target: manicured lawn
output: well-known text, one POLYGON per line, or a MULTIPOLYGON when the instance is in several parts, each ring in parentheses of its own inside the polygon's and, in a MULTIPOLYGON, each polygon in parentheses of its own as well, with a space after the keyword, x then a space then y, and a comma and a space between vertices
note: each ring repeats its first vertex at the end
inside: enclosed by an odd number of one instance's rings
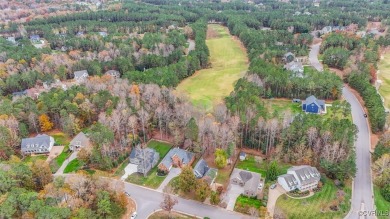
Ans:
POLYGON ((237 198, 235 205, 235 208, 238 205, 253 207, 257 209, 259 209, 262 204, 261 200, 255 198, 251 198, 241 195, 237 198))
POLYGON ((69 146, 67 145, 66 145, 60 155, 59 155, 54 159, 57 163, 59 167, 61 166, 67 157, 71 154, 68 150, 69 150, 69 146))
POLYGON ((287 218, 292 219, 314 218, 319 219, 340 218, 344 218, 349 211, 350 207, 351 187, 351 183, 349 182, 345 184, 347 185, 343 190, 345 194, 344 199, 338 211, 333 211, 329 208, 333 202, 337 201, 337 193, 338 189, 331 180, 327 179, 321 191, 308 198, 304 199, 294 199, 290 198, 285 195, 280 196, 277 201, 276 206, 279 209, 284 213, 287 218))
POLYGON ((23 161, 25 163, 32 163, 38 160, 46 160, 47 158, 47 156, 45 155, 38 155, 36 156, 29 156, 24 158, 23 161))
POLYGON ((240 47, 239 42, 235 41, 229 33, 226 28, 220 25, 216 25, 212 24, 207 27, 218 33, 218 37, 207 39, 206 42, 210 52, 210 58, 211 68, 201 70, 181 82, 176 88, 179 93, 187 93, 193 104, 208 111, 210 111, 215 103, 222 102, 224 97, 228 96, 233 91, 235 82, 240 78, 244 76, 248 68, 247 57, 245 52, 240 47))
MULTIPOLYGON (((153 168, 152 168, 146 177, 145 178, 142 174, 136 173, 135 173, 129 176, 126 181, 140 185, 156 189, 162 182, 166 177, 167 176, 157 176, 157 168, 158 164, 153 168)), ((169 151, 171 147, 171 145, 167 143, 153 140, 152 140, 148 143, 148 147, 155 149, 156 151, 160 153, 160 159, 158 163, 160 163, 161 161, 169 151)))
MULTIPOLYGON (((254 156, 252 155, 247 155, 246 159, 243 161, 238 161, 236 165, 236 169, 237 168, 250 171, 252 172, 256 172, 261 174, 262 178, 265 178, 267 169, 267 162, 262 160, 261 162, 257 162, 254 156)), ((280 173, 280 174, 284 174, 287 173, 287 169, 291 167, 291 166, 292 165, 279 163, 280 173)))
MULTIPOLYGON (((375 205, 377 210, 380 211, 384 212, 386 211, 390 211, 390 202, 386 201, 380 193, 380 191, 379 187, 375 186, 374 187, 374 191, 375 205)), ((378 219, 385 219, 389 217, 382 216, 378 216, 378 219)))
POLYGON ((168 216, 168 212, 164 211, 156 211, 158 212, 154 213, 147 218, 150 219, 170 219, 168 218, 177 219, 196 219, 196 217, 194 217, 180 213, 173 211, 168 216))
POLYGON ((64 173, 66 173, 75 172, 80 169, 83 165, 83 163, 77 159, 72 160, 66 167, 65 166, 64 173))
POLYGON ((68 145, 71 140, 71 138, 66 134, 62 132, 54 130, 55 131, 48 132, 47 134, 53 137, 55 141, 55 145, 64 145, 64 146, 68 145))
POLYGON ((382 80, 382 83, 380 87, 379 92, 383 97, 385 101, 385 106, 386 108, 390 108, 390 53, 388 53, 384 55, 384 59, 380 60, 379 64, 378 65, 379 74, 378 75, 378 79, 382 80))

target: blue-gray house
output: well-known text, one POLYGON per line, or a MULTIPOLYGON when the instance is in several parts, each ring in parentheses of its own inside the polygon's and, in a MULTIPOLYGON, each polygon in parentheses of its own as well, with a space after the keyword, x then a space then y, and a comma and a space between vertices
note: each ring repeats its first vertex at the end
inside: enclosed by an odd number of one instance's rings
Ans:
POLYGON ((302 110, 307 113, 311 113, 318 114, 326 113, 326 108, 325 101, 323 100, 318 100, 314 95, 310 96, 304 101, 302 101, 302 110))

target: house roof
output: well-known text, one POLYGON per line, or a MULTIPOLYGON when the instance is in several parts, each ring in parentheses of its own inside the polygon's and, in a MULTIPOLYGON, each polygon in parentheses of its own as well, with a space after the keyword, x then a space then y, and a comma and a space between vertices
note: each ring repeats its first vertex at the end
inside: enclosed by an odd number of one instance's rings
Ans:
POLYGON ((45 134, 40 134, 35 137, 31 138, 26 138, 22 139, 21 143, 21 147, 22 151, 24 151, 30 148, 32 149, 36 148, 40 148, 42 146, 47 149, 48 148, 50 147, 50 141, 52 137, 45 134))
POLYGON ((30 38, 32 40, 39 40, 40 38, 40 36, 38 35, 31 35, 30 38))
POLYGON ((153 160, 158 159, 159 159, 159 153, 155 150, 151 148, 143 148, 137 147, 132 150, 130 155, 130 159, 137 159, 141 162, 143 159, 145 163, 153 163, 153 160))
POLYGON ((298 182, 293 174, 285 174, 278 177, 284 178, 287 184, 290 189, 298 185, 298 182))
POLYGON ((194 153, 189 152, 185 150, 178 148, 173 148, 175 149, 171 149, 161 162, 165 167, 170 168, 172 165, 172 158, 175 154, 176 155, 181 159, 183 163, 189 163, 192 159, 194 157, 194 153))
POLYGON ((14 92, 13 91, 12 96, 22 96, 27 95, 27 90, 23 90, 25 91, 14 92))
POLYGON ((75 78, 79 78, 83 77, 84 74, 87 74, 88 76, 88 71, 86 70, 79 70, 81 71, 76 71, 74 72, 74 76, 75 78))
POLYGON ((218 170, 214 168, 209 168, 209 169, 204 176, 204 179, 209 183, 207 184, 211 184, 213 182, 217 175, 218 170))
POLYGON ((207 164, 205 160, 202 159, 201 158, 195 166, 193 170, 196 177, 198 178, 202 178, 209 170, 210 169, 207 164))
POLYGON ((314 103, 318 106, 320 107, 325 105, 325 101, 323 100, 319 100, 313 95, 309 96, 308 99, 307 97, 305 101, 303 101, 304 104, 309 105, 313 103, 314 103))
POLYGON ((296 73, 299 72, 303 72, 304 70, 304 68, 301 62, 297 61, 293 61, 293 62, 288 63, 284 66, 285 68, 286 69, 292 71, 296 73))
POLYGON ((240 156, 244 156, 245 158, 246 154, 245 152, 244 152, 240 152, 240 156))
POLYGON ((295 172, 298 177, 297 180, 298 180, 302 183, 300 184, 309 184, 315 181, 319 181, 321 177, 319 171, 314 167, 312 167, 307 165, 304 165, 300 166, 295 166, 290 168, 287 172, 291 174, 293 172, 295 172))
POLYGON ((88 146, 90 143, 90 139, 82 132, 79 133, 71 140, 70 145, 75 145, 88 146))
POLYGON ((260 181, 261 175, 257 173, 247 171, 235 168, 232 173, 231 176, 231 178, 238 178, 245 184, 244 187, 245 190, 257 191, 258 185, 260 181))
POLYGON ((284 54, 284 58, 286 58, 290 56, 296 57, 295 56, 293 53, 289 52, 288 52, 284 54))
POLYGON ((105 72, 106 75, 119 76, 120 76, 120 75, 119 71, 115 70, 109 70, 105 72))

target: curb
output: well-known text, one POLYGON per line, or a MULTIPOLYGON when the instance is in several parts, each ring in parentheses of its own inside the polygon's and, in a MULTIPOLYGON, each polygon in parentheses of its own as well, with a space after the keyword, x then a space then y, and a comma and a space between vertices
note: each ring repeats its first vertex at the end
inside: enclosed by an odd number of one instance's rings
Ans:
MULTIPOLYGON (((180 211, 172 209, 173 212, 175 212, 186 215, 197 218, 201 219, 203 217, 201 217, 194 215, 190 214, 180 211)), ((155 213, 159 212, 160 211, 164 211, 164 210, 160 208, 160 209, 153 210, 155 211, 151 213, 147 216, 147 219, 152 215, 155 213)))

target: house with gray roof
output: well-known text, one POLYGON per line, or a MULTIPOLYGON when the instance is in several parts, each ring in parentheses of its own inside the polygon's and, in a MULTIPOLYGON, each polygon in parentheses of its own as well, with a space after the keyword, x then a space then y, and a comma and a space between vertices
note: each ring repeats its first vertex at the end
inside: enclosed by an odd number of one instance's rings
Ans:
POLYGON ((295 57, 295 55, 293 53, 289 52, 288 52, 284 54, 282 59, 284 59, 282 60, 286 63, 289 63, 293 61, 294 61, 295 57))
POLYGON ((214 181, 217 175, 218 170, 214 168, 210 168, 207 163, 204 159, 200 159, 193 169, 194 175, 199 179, 203 178, 205 180, 210 184, 212 184, 214 181))
POLYGON ((253 197, 257 196, 259 190, 259 186, 261 182, 261 175, 257 173, 247 171, 239 169, 234 168, 230 178, 232 184, 239 185, 244 188, 243 196, 244 195, 249 197, 253 197))
POLYGON ((285 65, 284 66, 285 69, 289 71, 293 72, 293 73, 296 77, 300 77, 302 78, 303 76, 304 68, 301 62, 299 61, 293 61, 291 62, 290 62, 285 65))
POLYGON ((120 72, 116 70, 109 70, 105 72, 105 75, 109 75, 114 78, 120 78, 120 72))
POLYGON ((40 134, 35 137, 31 138, 26 138, 22 139, 21 144, 21 152, 24 154, 38 154, 49 153, 54 145, 54 138, 45 134, 40 134))
POLYGON ((78 82, 84 81, 85 79, 89 77, 88 71, 86 70, 82 70, 78 71, 75 71, 74 74, 74 79, 78 82))
POLYGON ((13 44, 17 44, 16 43, 15 37, 8 37, 6 40, 11 43, 13 44))
POLYGON ((303 191, 311 190, 317 188, 318 184, 320 180, 321 176, 318 170, 314 167, 312 167, 307 165, 304 165, 300 166, 295 166, 288 169, 287 174, 284 174, 278 177, 278 183, 287 191, 292 191, 296 189, 303 191))
POLYGON ((31 35, 30 37, 30 41, 33 43, 40 43, 40 36, 38 35, 31 35))
POLYGON ((169 171, 173 166, 175 167, 179 167, 181 168, 187 165, 191 165, 193 162, 195 158, 194 153, 178 148, 173 148, 175 149, 171 149, 158 166, 158 167, 160 171, 169 172, 169 171))
POLYGON ((137 172, 141 173, 145 175, 154 167, 156 166, 160 158, 160 157, 159 153, 155 150, 151 148, 147 148, 135 147, 131 152, 129 159, 131 164, 133 164, 137 165, 137 172))
POLYGON ((302 110, 307 113, 311 113, 318 114, 326 113, 326 108, 325 101, 323 100, 318 100, 315 96, 311 95, 304 101, 302 101, 302 110))
POLYGON ((87 135, 82 132, 80 132, 72 139, 69 145, 69 149, 73 151, 81 148, 90 146, 91 144, 90 140, 87 136, 87 135))

